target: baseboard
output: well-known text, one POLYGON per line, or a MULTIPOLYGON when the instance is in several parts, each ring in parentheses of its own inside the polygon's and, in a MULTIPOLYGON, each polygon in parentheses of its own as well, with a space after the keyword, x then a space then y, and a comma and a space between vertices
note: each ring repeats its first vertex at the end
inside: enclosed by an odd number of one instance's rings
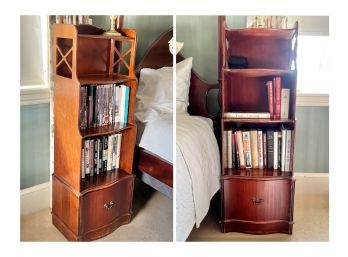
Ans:
POLYGON ((295 172, 295 177, 324 177, 328 178, 329 177, 329 173, 327 172, 323 173, 325 172, 319 173, 309 173, 299 172, 295 172))
POLYGON ((20 215, 22 216, 30 214, 50 207, 50 182, 45 183, 41 184, 25 189, 21 190, 20 195, 20 215))

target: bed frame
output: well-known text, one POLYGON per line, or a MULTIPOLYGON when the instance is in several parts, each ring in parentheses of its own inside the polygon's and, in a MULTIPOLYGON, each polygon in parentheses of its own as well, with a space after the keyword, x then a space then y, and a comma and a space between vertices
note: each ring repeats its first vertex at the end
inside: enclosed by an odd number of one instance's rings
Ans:
MULTIPOLYGON (((146 173, 170 187, 173 187, 173 165, 160 157, 138 146, 135 147, 134 169, 138 172, 146 173)), ((171 29, 160 36, 149 48, 139 63, 135 71, 137 77, 139 77, 141 68, 150 68, 157 69, 166 66, 173 66, 173 56, 169 51, 168 42, 173 36, 173 30, 171 29)), ((216 118, 207 111, 207 94, 212 89, 219 89, 219 83, 213 84, 209 83, 200 78, 198 74, 192 69, 191 78, 191 82, 189 96, 190 105, 188 111, 190 115, 198 115, 214 119, 216 118)), ((177 63, 185 59, 182 55, 178 54, 176 57, 177 63)))

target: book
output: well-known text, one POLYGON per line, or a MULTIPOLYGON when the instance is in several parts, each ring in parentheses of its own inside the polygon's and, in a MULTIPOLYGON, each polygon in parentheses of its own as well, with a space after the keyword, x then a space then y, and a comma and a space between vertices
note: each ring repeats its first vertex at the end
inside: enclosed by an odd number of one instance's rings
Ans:
POLYGON ((266 84, 267 88, 268 102, 270 117, 272 119, 274 119, 274 103, 273 90, 274 92, 273 87, 273 81, 267 81, 266 84))
POLYGON ((120 166, 120 156, 121 150, 122 138, 122 134, 120 133, 116 135, 118 136, 117 140, 117 146, 116 161, 116 168, 117 170, 120 166))
POLYGON ((89 149, 90 147, 89 154, 90 154, 89 161, 90 172, 90 176, 93 176, 94 174, 94 140, 92 139, 93 140, 89 140, 89 149))
POLYGON ((232 132, 233 131, 229 130, 227 132, 227 168, 232 168, 232 132))
POLYGON ((237 148, 236 146, 238 158, 237 163, 239 160, 239 165, 237 165, 241 168, 245 168, 245 162, 244 153, 243 144, 242 131, 239 130, 235 132, 236 144, 237 148))
POLYGON ((85 178, 85 151, 84 146, 82 146, 81 161, 81 178, 85 178))
POLYGON ((281 115, 281 77, 278 76, 274 78, 274 90, 274 118, 276 119, 280 119, 281 115))
POLYGON ((233 133, 231 134, 232 140, 232 168, 235 168, 236 166, 236 147, 235 138, 235 134, 233 133))
POLYGON ((243 147, 244 156, 245 160, 245 167, 248 168, 252 168, 251 148, 250 139, 250 132, 248 131, 242 131, 243 147))
POLYGON ((258 134, 257 130, 251 130, 250 133, 250 138, 251 154, 252 164, 252 168, 259 168, 259 160, 258 155, 259 157, 258 146, 258 134))
POLYGON ((89 149, 90 145, 89 140, 85 140, 84 142, 85 146, 84 148, 85 154, 85 175, 90 174, 90 163, 89 159, 90 157, 90 152, 89 154, 90 147, 89 149))
POLYGON ((112 156, 113 146, 113 142, 115 135, 111 135, 109 136, 108 137, 108 150, 107 155, 108 155, 107 168, 108 172, 110 170, 112 170, 112 160, 113 154, 112 156))
POLYGON ((114 171, 116 169, 117 155, 117 148, 118 134, 114 135, 113 134, 112 141, 112 162, 111 169, 114 171))
POLYGON ((281 155, 281 171, 285 171, 285 166, 286 150, 286 138, 287 132, 286 132, 287 130, 283 128, 282 128, 281 132, 282 136, 282 140, 281 155))
POLYGON ((228 131, 224 130, 223 133, 222 147, 223 159, 223 163, 224 161, 223 166, 224 168, 228 168, 228 145, 227 147, 228 143, 228 131))
POLYGON ((264 166, 263 157, 264 159, 263 155, 264 151, 263 150, 263 134, 261 130, 257 130, 257 141, 258 155, 258 159, 259 163, 258 164, 259 168, 261 168, 261 170, 264 166))
POLYGON ((274 145, 273 146, 273 154, 274 152, 273 159, 273 169, 277 169, 278 167, 278 131, 274 131, 273 134, 274 135, 273 138, 274 145))
POLYGON ((273 157, 274 159, 274 131, 270 130, 267 130, 267 168, 272 169, 274 166, 273 157))
POLYGON ((290 89, 284 88, 281 91, 281 119, 288 119, 289 117, 289 113, 290 95, 290 89))
POLYGON ((262 136, 263 150, 263 167, 267 167, 267 134, 266 132, 262 132, 262 136))
POLYGON ((291 167, 290 166, 290 161, 291 155, 290 157, 291 153, 290 155, 292 144, 291 146, 292 142, 292 135, 291 130, 286 130, 286 149, 285 166, 285 171, 288 172, 289 172, 291 167))
POLYGON ((256 119, 269 119, 270 117, 270 113, 268 112, 227 112, 225 113, 224 114, 224 118, 235 118, 256 119))

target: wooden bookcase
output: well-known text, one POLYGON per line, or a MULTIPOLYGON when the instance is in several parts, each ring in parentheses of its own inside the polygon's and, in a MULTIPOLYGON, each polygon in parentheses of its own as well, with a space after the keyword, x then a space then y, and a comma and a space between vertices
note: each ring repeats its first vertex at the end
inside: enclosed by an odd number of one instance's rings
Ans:
POLYGON ((121 225, 129 223, 131 218, 134 181, 132 170, 136 131, 136 127, 134 119, 134 107, 137 82, 134 72, 134 65, 136 45, 136 32, 131 29, 120 29, 122 36, 116 37, 102 35, 105 31, 90 25, 52 24, 53 35, 52 42, 54 82, 54 163, 52 202, 52 222, 63 234, 68 240, 77 241, 93 240, 109 234, 121 225), (98 86, 108 84, 120 84, 129 86, 128 123, 117 123, 85 129, 80 128, 81 89, 85 87, 98 86), (83 166, 82 153, 84 141, 112 135, 121 132, 122 138, 120 151, 119 168, 113 170, 108 170, 93 176, 82 176, 81 166, 83 166))
MULTIPOLYGON (((297 40, 298 26, 296 22, 294 29, 258 29, 254 28, 238 29, 227 29, 224 17, 219 17, 219 48, 222 109, 221 118, 221 150, 222 156, 221 193, 221 232, 240 232, 254 234, 283 233, 292 234, 295 181, 293 170, 294 142, 295 133, 296 87, 297 70, 296 63, 297 40), (248 132, 252 130, 258 130, 267 135, 267 131, 277 131, 282 129, 290 129, 293 136, 289 136, 288 155, 290 159, 289 168, 282 171, 280 163, 277 169, 267 167, 259 168, 241 168, 237 163, 237 157, 238 148, 234 148, 235 162, 232 167, 228 163, 228 136, 225 131, 231 130, 232 139, 236 140, 235 131, 248 132), (289 88, 290 96, 288 118, 284 119, 260 118, 226 118, 226 112, 246 112, 250 113, 269 112, 269 103, 268 90, 266 85, 267 81, 272 81, 276 77, 281 77, 281 88, 289 88), (248 64, 248 68, 229 69, 227 60, 231 56, 246 57, 248 64)), ((273 143, 266 138, 266 150, 273 143)))

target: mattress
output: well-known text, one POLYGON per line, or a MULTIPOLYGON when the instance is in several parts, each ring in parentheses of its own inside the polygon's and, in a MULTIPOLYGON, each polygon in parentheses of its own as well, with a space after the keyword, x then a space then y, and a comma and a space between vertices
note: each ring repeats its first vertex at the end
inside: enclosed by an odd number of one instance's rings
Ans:
POLYGON ((218 145, 213 131, 211 119, 195 116, 189 116, 190 115, 177 115, 176 124, 176 217, 176 241, 185 241, 194 226, 198 227, 209 210, 210 201, 213 196, 220 188, 220 158, 218 145))

